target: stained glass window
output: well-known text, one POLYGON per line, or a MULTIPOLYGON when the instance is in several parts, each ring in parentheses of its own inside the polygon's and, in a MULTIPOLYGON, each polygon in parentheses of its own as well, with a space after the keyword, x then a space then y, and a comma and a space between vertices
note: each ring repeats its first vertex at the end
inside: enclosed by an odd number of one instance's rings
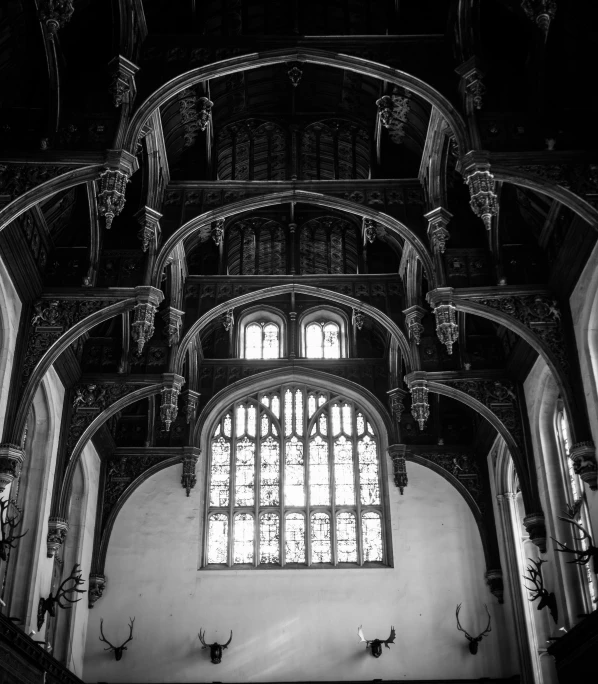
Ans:
POLYGON ((352 400, 303 385, 286 385, 248 397, 230 406, 212 428, 208 489, 208 508, 206 538, 206 565, 219 566, 331 566, 374 564, 382 566, 386 559, 383 534, 384 518, 382 506, 380 460, 378 442, 373 425, 352 400))
POLYGON ((244 357, 248 359, 274 359, 280 357, 280 342, 279 327, 275 323, 269 322, 252 322, 245 327, 244 357))
POLYGON ((309 323, 305 329, 305 345, 307 358, 324 358, 329 359, 340 358, 341 354, 340 337, 340 333, 339 324, 332 322, 323 321, 309 323))

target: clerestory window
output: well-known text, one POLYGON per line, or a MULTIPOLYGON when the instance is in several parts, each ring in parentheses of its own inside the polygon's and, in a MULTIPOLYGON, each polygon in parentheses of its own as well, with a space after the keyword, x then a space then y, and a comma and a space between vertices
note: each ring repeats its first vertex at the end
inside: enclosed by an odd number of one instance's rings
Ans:
POLYGON ((280 342, 280 338, 279 326, 274 323, 267 321, 249 323, 245 329, 245 344, 244 357, 248 359, 272 359, 279 358, 280 342))
POLYGON ((384 541, 384 516, 382 504, 379 444, 372 422, 353 401, 319 390, 293 385, 253 395, 229 407, 218 420, 211 434, 207 505, 207 528, 204 566, 213 567, 317 567, 385 565, 387 556, 384 541))
POLYGON ((341 354, 340 339, 340 329, 337 323, 329 321, 321 321, 308 324, 305 329, 306 343, 306 357, 315 359, 319 358, 330 359, 340 358, 341 354))

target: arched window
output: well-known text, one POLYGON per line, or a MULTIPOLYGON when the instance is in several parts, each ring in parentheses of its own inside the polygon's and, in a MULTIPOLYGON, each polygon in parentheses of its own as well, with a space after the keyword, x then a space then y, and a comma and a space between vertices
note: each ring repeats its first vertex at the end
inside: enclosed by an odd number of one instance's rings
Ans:
MULTIPOLYGON (((577 521, 588 533, 592 535, 589 513, 584 494, 583 483, 580 477, 575 473, 573 461, 570 457, 570 445, 568 423, 565 411, 562 409, 557 412, 556 427, 561 454, 566 469, 565 484, 569 511, 575 511, 575 517, 577 521)), ((583 572, 586 586, 593 609, 597 602, 596 587, 591 562, 581 566, 583 572)), ((575 540, 578 550, 588 550, 590 541, 586 538, 575 540)), ((577 530, 573 537, 580 537, 577 530)))
POLYGON ((245 333, 245 350, 244 357, 247 359, 270 359, 279 358, 279 348, 280 344, 279 337, 279 327, 275 323, 269 322, 254 322, 246 326, 245 333))
POLYGON ((305 329, 306 347, 306 358, 322 358, 331 359, 340 358, 340 332, 338 324, 330 321, 322 321, 308 324, 305 329))
POLYGON ((265 392, 261 392, 236 402, 221 415, 211 433, 207 504, 205 566, 281 567, 286 566, 327 566, 377 564, 383 567, 387 558, 383 535, 384 523, 381 488, 381 467, 377 435, 367 415, 351 400, 302 385, 287 385, 265 392))

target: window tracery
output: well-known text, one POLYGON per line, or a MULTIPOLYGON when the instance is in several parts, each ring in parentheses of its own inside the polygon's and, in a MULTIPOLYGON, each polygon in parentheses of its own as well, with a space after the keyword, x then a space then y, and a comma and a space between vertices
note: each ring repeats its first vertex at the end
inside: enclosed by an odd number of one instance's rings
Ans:
POLYGON ((343 564, 386 563, 386 553, 383 541, 383 518, 379 448, 374 428, 366 415, 353 401, 303 386, 286 386, 252 395, 228 408, 218 421, 212 432, 208 490, 206 566, 336 566, 343 564))

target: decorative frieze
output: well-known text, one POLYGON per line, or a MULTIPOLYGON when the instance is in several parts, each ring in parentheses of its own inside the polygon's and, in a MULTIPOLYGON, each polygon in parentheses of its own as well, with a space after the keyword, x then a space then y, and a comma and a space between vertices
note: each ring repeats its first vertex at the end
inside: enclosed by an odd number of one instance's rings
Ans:
POLYGON ((574 444, 571 449, 569 456, 573 463, 575 473, 595 492, 598 488, 598 466, 596 460, 596 450, 593 441, 585 441, 574 444))
POLYGON ((153 336, 155 330, 154 325, 154 321, 157 308, 163 299, 163 295, 162 291, 150 286, 140 286, 136 288, 136 304, 133 311, 134 315, 131 327, 131 335, 138 348, 137 353, 140 355, 146 342, 153 336))
POLYGON ((183 447, 183 456, 181 461, 183 468, 181 482, 184 489, 185 487, 187 498, 190 494, 190 492, 195 486, 197 481, 196 474, 196 465, 201 453, 199 447, 183 447))
POLYGON ((436 320, 436 330, 439 341, 446 347, 448 354, 452 354, 452 347, 458 341, 459 335, 459 330, 457 322, 457 310, 453 302, 453 288, 448 287, 444 288, 438 288, 429 292, 426 297, 428 301, 433 308, 436 320))
POLYGON ((151 245, 157 247, 159 240, 161 231, 159 222, 162 217, 162 214, 149 207, 145 206, 138 211, 134 215, 141 227, 137 234, 142 244, 142 251, 146 252, 151 245))
POLYGON ((167 373, 162 376, 163 380, 162 399, 160 410, 161 419, 166 431, 170 431, 171 424, 176 420, 178 413, 178 397, 181 389, 185 382, 183 377, 174 373, 167 373))
POLYGON ((170 347, 174 344, 178 344, 182 327, 184 312, 173 307, 167 307, 161 314, 165 323, 164 334, 167 340, 168 346, 170 347))
POLYGON ((67 533, 70 525, 66 519, 59 517, 50 517, 48 522, 47 545, 47 557, 50 558, 54 557, 66 540, 67 533))
POLYGON ((24 450, 17 445, 5 443, 0 445, 0 493, 4 491, 15 480, 19 477, 24 459, 24 450))
POLYGON ((446 242, 451 238, 447 226, 453 216, 450 212, 442 207, 437 207, 423 216, 428 222, 428 237, 433 251, 444 254, 446 247, 446 242))
POLYGON ((418 345, 420 344, 422 335, 424 331, 424 327, 421 322, 427 311, 418 305, 415 305, 404 310, 403 313, 405 317, 405 322, 410 340, 414 341, 418 345))
POLYGON ((106 584, 106 577, 102 574, 90 574, 89 577, 88 604, 88 608, 92 609, 97 600, 102 597, 106 584))
POLYGON ((38 18, 45 26, 51 39, 62 28, 69 22, 74 12, 73 0, 39 0, 38 5, 38 18))
POLYGON ((108 65, 112 75, 110 90, 115 107, 120 107, 124 103, 133 103, 136 93, 135 80, 135 75, 140 68, 121 55, 117 55, 108 65))
POLYGON ((399 489, 402 496, 404 492, 404 488, 408 486, 408 479, 406 467, 406 445, 402 444, 396 444, 388 446, 388 453, 393 463, 394 480, 396 485, 399 489))

